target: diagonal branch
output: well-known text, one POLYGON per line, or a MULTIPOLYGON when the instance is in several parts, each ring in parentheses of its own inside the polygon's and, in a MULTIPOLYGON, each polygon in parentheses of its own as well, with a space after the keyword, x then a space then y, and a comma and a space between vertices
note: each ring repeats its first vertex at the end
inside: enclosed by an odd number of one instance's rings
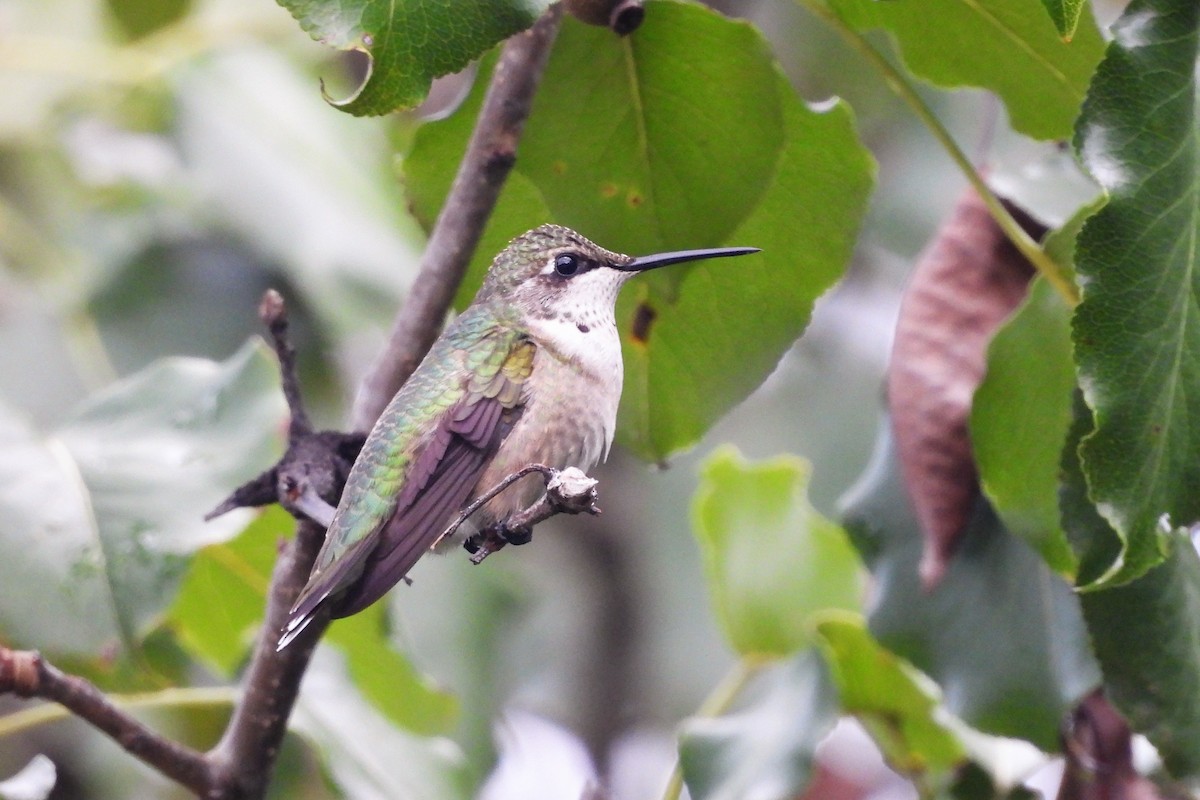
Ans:
POLYGON ((108 735, 130 754, 201 796, 205 795, 210 785, 211 775, 208 762, 202 754, 155 732, 115 705, 95 686, 83 678, 66 674, 49 663, 37 651, 16 651, 0 647, 0 693, 10 693, 19 697, 43 699, 59 703, 72 713, 108 735))
POLYGON ((506 43, 496 66, 473 133, 448 196, 435 222, 416 278, 395 320, 388 344, 362 382, 351 418, 352 430, 368 430, 434 342, 507 177, 515 162, 517 147, 563 13, 556 3, 526 32, 514 36, 506 43))

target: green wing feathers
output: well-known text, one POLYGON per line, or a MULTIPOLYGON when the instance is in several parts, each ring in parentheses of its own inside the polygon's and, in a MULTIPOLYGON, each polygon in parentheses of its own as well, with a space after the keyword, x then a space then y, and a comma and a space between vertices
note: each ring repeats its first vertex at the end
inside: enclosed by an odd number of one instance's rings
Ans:
POLYGON ((442 337, 389 405, 370 434, 350 474, 338 508, 308 582, 295 603, 279 646, 283 647, 301 631, 321 605, 331 605, 335 617, 356 612, 390 589, 436 540, 453 513, 471 499, 469 495, 496 449, 522 410, 526 382, 532 373, 536 346, 519 332, 494 326, 480 326, 467 311, 442 337), (472 336, 472 322, 484 332, 472 336))

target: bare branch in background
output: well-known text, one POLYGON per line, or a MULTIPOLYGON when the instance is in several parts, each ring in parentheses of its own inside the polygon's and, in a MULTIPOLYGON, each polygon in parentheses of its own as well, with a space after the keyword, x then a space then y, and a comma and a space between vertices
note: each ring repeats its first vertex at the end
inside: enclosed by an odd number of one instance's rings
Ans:
POLYGON ((85 679, 63 673, 34 651, 16 651, 0 647, 0 693, 7 693, 26 698, 39 698, 59 703, 72 713, 106 734, 132 755, 201 796, 205 796, 211 783, 211 771, 205 757, 200 753, 153 731, 111 702, 105 694, 85 679))

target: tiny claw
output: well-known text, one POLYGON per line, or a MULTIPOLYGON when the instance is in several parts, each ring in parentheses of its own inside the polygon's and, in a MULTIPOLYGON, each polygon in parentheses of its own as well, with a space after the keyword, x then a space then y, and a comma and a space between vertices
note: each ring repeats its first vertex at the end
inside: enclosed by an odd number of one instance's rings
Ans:
POLYGON ((471 556, 469 560, 474 565, 478 565, 484 561, 488 556, 494 552, 486 543, 482 543, 478 548, 471 556))
POLYGON ((508 544, 518 546, 528 544, 532 539, 533 532, 531 527, 527 526, 520 526, 512 528, 501 526, 498 531, 499 536, 508 544))
POLYGON ((493 526, 469 538, 463 545, 473 554, 470 559, 472 564, 478 565, 490 555, 505 547, 509 543, 503 532, 499 531, 493 526), (475 549, 473 550, 467 546, 469 541, 475 549))

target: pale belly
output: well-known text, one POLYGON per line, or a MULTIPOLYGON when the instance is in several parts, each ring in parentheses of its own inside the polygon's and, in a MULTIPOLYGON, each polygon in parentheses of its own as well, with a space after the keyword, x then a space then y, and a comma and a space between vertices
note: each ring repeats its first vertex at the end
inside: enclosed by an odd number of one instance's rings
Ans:
MULTIPOLYGON (((586 472, 607 455, 615 427, 617 408, 620 399, 622 374, 619 360, 614 369, 603 369, 589 374, 561 361, 545 350, 539 350, 530 380, 529 395, 524 412, 502 444, 494 460, 485 471, 472 495, 477 496, 499 483, 505 477, 532 463, 539 463, 558 469, 574 466, 586 472)), ((534 473, 515 483, 482 508, 475 523, 481 525, 504 519, 534 503, 544 491, 544 479, 534 473)))

